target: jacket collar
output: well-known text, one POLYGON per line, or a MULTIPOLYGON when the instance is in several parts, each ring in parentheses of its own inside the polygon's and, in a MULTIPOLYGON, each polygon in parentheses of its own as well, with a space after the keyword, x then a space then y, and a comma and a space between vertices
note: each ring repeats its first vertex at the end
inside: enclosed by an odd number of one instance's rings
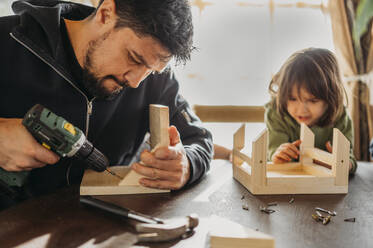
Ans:
POLYGON ((61 24, 62 18, 73 20, 82 20, 91 14, 95 9, 91 7, 75 3, 51 0, 25 0, 14 2, 12 6, 14 12, 20 16, 20 24, 12 30, 11 35, 14 39, 47 64, 70 83, 88 99, 86 95, 79 89, 69 69, 69 64, 61 35, 61 24))
POLYGON ((47 51, 52 58, 57 59, 62 46, 61 31, 60 33, 61 18, 64 18, 74 20, 81 20, 85 18, 93 12, 95 8, 79 4, 68 2, 52 0, 24 0, 20 1, 17 1, 12 4, 12 8, 15 14, 20 15, 21 19, 20 26, 16 27, 16 31, 22 35, 27 37, 29 41, 33 42, 35 47, 39 47, 39 49, 45 52, 47 51))

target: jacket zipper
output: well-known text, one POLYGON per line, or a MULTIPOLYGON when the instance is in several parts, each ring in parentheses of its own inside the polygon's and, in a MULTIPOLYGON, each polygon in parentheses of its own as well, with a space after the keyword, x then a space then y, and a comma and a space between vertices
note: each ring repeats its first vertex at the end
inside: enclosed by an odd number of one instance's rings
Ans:
MULTIPOLYGON (((83 95, 83 96, 86 100, 87 105, 86 124, 85 136, 88 137, 89 124, 91 113, 92 115, 93 107, 93 102, 96 98, 94 97, 89 101, 88 97, 72 82, 66 77, 60 71, 47 61, 38 54, 31 48, 23 42, 17 38, 15 37, 13 33, 10 33, 10 36, 19 43, 27 49, 37 57, 49 66, 58 74, 68 82, 74 88, 83 95)), ((66 175, 67 185, 70 185, 69 177, 70 171, 72 164, 70 163, 66 171, 66 175)))
POLYGON ((88 133, 89 125, 90 117, 92 113, 93 109, 93 101, 95 98, 95 97, 90 100, 92 101, 88 101, 87 104, 87 108, 86 123, 86 130, 85 134, 88 139, 88 133))

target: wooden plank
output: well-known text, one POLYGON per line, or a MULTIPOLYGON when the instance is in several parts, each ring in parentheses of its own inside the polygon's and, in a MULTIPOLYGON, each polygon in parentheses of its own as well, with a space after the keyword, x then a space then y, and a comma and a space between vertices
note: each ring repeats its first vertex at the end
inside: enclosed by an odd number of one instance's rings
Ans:
POLYGON ((204 122, 264 122, 264 111, 265 111, 263 106, 241 106, 223 105, 219 106, 205 105, 194 105, 193 107, 194 111, 199 118, 204 122))
POLYGON ((349 160, 350 147, 350 143, 346 137, 336 128, 334 128, 333 131, 333 154, 335 163, 332 166, 332 172, 335 177, 335 184, 338 186, 348 185, 349 165, 350 161, 349 160))
POLYGON ((303 150, 305 150, 308 148, 314 148, 314 135, 312 131, 303 123, 301 123, 301 131, 300 138, 302 142, 301 141, 300 148, 300 157, 299 161, 303 164, 308 163, 312 163, 312 158, 309 157, 304 154, 303 150))
POLYGON ((266 168, 267 172, 272 171, 298 171, 302 170, 302 166, 301 163, 297 162, 289 162, 291 163, 276 164, 272 163, 268 163, 266 164, 266 168))
POLYGON ((169 135, 168 131, 169 125, 169 110, 167 106, 155 104, 150 104, 149 107, 149 113, 150 135, 150 139, 151 147, 153 150, 156 146, 161 147, 168 147, 169 145, 169 135))
POLYGON ((243 247, 258 248, 275 248, 275 241, 273 237, 269 235, 250 229, 239 224, 235 222, 216 216, 211 216, 209 220, 209 232, 208 234, 211 248, 218 248, 235 247, 239 248, 243 247))
MULTIPOLYGON (((242 124, 240 128, 234 133, 233 138, 233 151, 239 151, 242 149, 243 149, 245 142, 245 124, 242 124)), ((243 161, 240 159, 238 159, 238 155, 237 157, 233 152, 232 155, 232 164, 234 165, 238 165, 242 164, 243 161)))
POLYGON ((252 149, 252 155, 251 159, 252 165, 251 163, 252 169, 251 173, 252 177, 252 182, 253 184, 262 186, 266 185, 266 170, 267 154, 266 156, 267 150, 267 138, 268 132, 265 128, 260 134, 257 139, 253 142, 252 149))
POLYGON ((334 177, 320 177, 314 176, 306 175, 302 177, 297 176, 281 177, 267 178, 267 184, 265 187, 261 187, 254 185, 252 189, 254 194, 264 195, 271 194, 346 194, 348 191, 348 186, 336 186, 334 177))
POLYGON ((307 156, 320 161, 329 165, 332 165, 334 162, 334 158, 332 154, 318 148, 304 148, 303 150, 303 154, 307 156))
MULTIPOLYGON (((107 171, 102 172, 98 172, 91 170, 86 170, 83 177, 82 182, 80 186, 80 195, 107 195, 130 194, 138 194, 161 193, 165 193, 170 191, 168 190, 163 190, 144 187, 133 181, 132 181, 126 185, 119 185, 121 180, 108 173, 107 171)), ((114 166, 109 169, 117 174, 125 178, 132 170, 127 166, 114 166)))
POLYGON ((252 192, 251 181, 251 167, 246 164, 241 164, 243 165, 234 165, 232 166, 233 170, 233 178, 237 180, 239 182, 248 190, 252 192))
POLYGON ((311 174, 320 177, 333 177, 332 172, 331 170, 323 166, 318 165, 313 163, 314 164, 303 164, 303 170, 309 174, 311 174))
POLYGON ((241 159, 240 164, 242 164, 242 162, 245 162, 250 165, 252 164, 252 158, 247 155, 241 152, 236 149, 233 149, 232 154, 237 159, 241 159))
MULTIPOLYGON (((83 177, 80 190, 82 195, 97 195, 134 194, 157 193, 171 192, 168 190, 164 190, 149 188, 143 186, 139 184, 139 179, 145 177, 127 167, 121 166, 117 169, 124 179, 120 180, 112 175, 107 173, 99 173, 87 170, 83 177), (125 170, 125 175, 120 171, 125 170)), ((151 138, 151 146, 154 151, 158 147, 169 146, 169 135, 168 131, 169 123, 169 111, 167 106, 152 104, 149 107, 149 119, 151 138)), ((111 170, 116 167, 110 167, 111 170)))
POLYGON ((242 124, 241 126, 234 134, 233 148, 239 150, 239 151, 243 149, 245 144, 245 124, 242 124))
POLYGON ((133 170, 132 170, 129 166, 130 170, 126 176, 125 175, 124 179, 119 182, 120 187, 121 186, 125 186, 127 185, 130 186, 138 186, 139 184, 139 180, 144 177, 133 170))

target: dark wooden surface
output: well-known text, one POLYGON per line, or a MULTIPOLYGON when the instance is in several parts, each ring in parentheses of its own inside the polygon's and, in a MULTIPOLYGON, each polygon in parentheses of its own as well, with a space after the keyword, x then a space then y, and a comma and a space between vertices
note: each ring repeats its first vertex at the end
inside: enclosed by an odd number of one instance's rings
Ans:
MULTIPOLYGON (((373 241, 373 163, 359 163, 359 167, 356 175, 350 179, 348 195, 311 195, 253 196, 233 178, 230 164, 222 161, 214 161, 211 166, 211 171, 202 182, 186 190, 158 195, 126 196, 102 196, 98 198, 147 214, 163 218, 185 216, 191 213, 197 213, 202 220, 194 235, 190 239, 156 244, 142 244, 151 247, 205 247, 207 218, 214 214, 231 220, 246 226, 274 236, 276 247, 329 247, 373 247, 373 241), (325 226, 314 221, 311 216, 316 206, 337 211, 338 215, 332 219, 331 223, 325 226), (272 207, 276 212, 268 215, 259 211, 259 206, 276 200, 279 205, 272 207), (356 223, 344 222, 344 218, 356 217, 356 223), (241 209, 243 204, 249 205, 249 211, 241 209), (294 203, 288 204, 291 197, 295 199, 294 203)), ((79 205, 78 198, 78 188, 71 187, 52 194, 30 200, 4 211, 0 212, 0 247, 12 247, 16 246, 33 247, 91 247, 95 245, 99 246, 113 236, 133 230, 126 220, 121 219, 104 212, 79 205)))

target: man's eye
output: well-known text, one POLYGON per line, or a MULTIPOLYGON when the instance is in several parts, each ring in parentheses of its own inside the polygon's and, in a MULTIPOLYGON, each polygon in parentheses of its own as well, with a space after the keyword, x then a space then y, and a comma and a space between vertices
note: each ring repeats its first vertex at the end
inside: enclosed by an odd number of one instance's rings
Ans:
POLYGON ((128 54, 129 60, 133 63, 137 65, 140 65, 142 63, 138 61, 129 53, 128 54))
POLYGON ((316 98, 308 100, 312 103, 316 103, 320 100, 316 98))

